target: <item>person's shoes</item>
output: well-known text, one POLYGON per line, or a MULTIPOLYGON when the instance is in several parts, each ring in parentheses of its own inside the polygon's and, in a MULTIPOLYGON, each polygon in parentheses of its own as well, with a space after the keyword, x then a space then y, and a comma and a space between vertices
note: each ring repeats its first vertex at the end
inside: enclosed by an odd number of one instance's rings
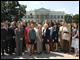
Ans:
POLYGON ((19 56, 21 55, 16 55, 19 56))
POLYGON ((21 53, 20 55, 22 55, 21 53))
POLYGON ((46 54, 49 54, 51 52, 47 53, 46 51, 46 54))
POLYGON ((58 52, 58 50, 54 50, 54 52, 58 52))
POLYGON ((71 52, 74 52, 72 49, 71 52))
POLYGON ((14 50, 13 53, 16 53, 14 50))
POLYGON ((42 52, 39 53, 42 54, 42 52))
POLYGON ((66 54, 69 55, 69 53, 66 54))
POLYGON ((62 49, 59 51, 64 51, 62 49))
POLYGON ((51 49, 50 51, 52 51, 51 49))
POLYGON ((31 56, 31 54, 28 55, 31 56))
POLYGON ((75 57, 78 55, 76 54, 72 55, 75 57))
POLYGON ((40 53, 37 54, 40 55, 40 53))
POLYGON ((30 52, 33 54, 36 54, 34 53, 30 52))
POLYGON ((24 50, 21 51, 24 52, 24 50))
POLYGON ((59 50, 55 51, 53 52, 59 52, 57 51, 59 50))
POLYGON ((7 56, 4 54, 2 54, 2 56, 7 56))
POLYGON ((11 52, 10 55, 13 55, 11 52))
POLYGON ((8 54, 11 52, 6 52, 8 54))

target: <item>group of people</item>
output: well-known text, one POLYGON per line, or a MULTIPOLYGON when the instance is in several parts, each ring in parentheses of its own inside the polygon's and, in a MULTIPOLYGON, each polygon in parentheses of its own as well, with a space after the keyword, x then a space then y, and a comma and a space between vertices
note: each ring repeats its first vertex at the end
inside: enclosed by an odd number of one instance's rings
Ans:
POLYGON ((55 21, 51 23, 48 23, 48 20, 45 20, 45 22, 42 22, 42 26, 40 23, 39 25, 39 20, 36 20, 36 22, 34 25, 32 19, 29 24, 28 22, 26 25, 26 21, 20 22, 21 21, 17 21, 17 23, 13 22, 15 21, 11 22, 11 26, 9 28, 8 26, 8 22, 7 19, 5 23, 4 21, 2 28, 1 29, 1 40, 2 46, 1 44, 2 50, 2 55, 5 56, 4 51, 5 49, 6 53, 11 53, 9 54, 15 53, 18 55, 16 56, 22 55, 22 52, 24 52, 24 48, 27 48, 27 51, 29 54, 30 57, 33 53, 34 55, 34 49, 39 55, 42 54, 43 49, 47 55, 48 54, 49 54, 51 50, 52 52, 53 43, 54 41, 54 45, 55 49, 54 52, 57 52, 58 50, 58 42, 60 42, 60 47, 62 52, 63 50, 63 53, 67 52, 68 55, 72 49, 74 52, 75 52, 73 56, 77 56, 78 51, 79 47, 79 29, 77 23, 73 22, 71 23, 71 27, 68 27, 68 23, 65 21, 60 20, 60 22, 59 20, 60 25, 57 25, 57 23, 55 21))

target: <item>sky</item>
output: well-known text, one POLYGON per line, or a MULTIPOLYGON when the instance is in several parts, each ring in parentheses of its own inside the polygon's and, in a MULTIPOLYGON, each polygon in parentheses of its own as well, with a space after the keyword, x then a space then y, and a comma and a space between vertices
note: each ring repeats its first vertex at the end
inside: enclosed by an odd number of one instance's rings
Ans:
POLYGON ((23 5, 27 5, 26 11, 30 11, 32 8, 32 10, 42 8, 42 7, 46 9, 50 9, 51 12, 52 10, 55 11, 63 11, 67 14, 71 14, 76 15, 74 14, 79 14, 79 1, 19 1, 19 3, 23 5))

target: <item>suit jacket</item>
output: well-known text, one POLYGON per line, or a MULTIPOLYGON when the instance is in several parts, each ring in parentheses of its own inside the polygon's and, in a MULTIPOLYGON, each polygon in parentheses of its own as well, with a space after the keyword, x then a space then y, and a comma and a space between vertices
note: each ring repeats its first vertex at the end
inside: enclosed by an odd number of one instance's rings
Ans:
POLYGON ((16 42, 20 41, 20 38, 23 38, 23 30, 21 29, 20 31, 15 29, 15 31, 16 39, 15 37, 16 42))
POLYGON ((14 27, 13 27, 8 28, 12 31, 10 33, 12 37, 15 36, 15 31, 14 33, 15 29, 14 27))
MULTIPOLYGON (((49 39, 50 41, 50 31, 47 27, 45 35, 45 39, 49 39)), ((44 33, 43 34, 43 39, 44 37, 44 33)), ((44 30, 42 31, 44 32, 44 30)))
POLYGON ((8 31, 4 28, 1 29, 1 34, 2 40, 10 40, 12 37, 11 32, 12 32, 10 28, 8 28, 8 31))
POLYGON ((24 29, 28 26, 24 25, 23 25, 24 29))

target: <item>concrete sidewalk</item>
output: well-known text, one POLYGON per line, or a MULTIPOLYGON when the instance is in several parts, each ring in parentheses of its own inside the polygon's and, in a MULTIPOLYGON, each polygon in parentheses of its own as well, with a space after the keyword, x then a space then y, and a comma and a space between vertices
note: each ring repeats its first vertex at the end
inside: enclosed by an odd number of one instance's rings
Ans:
POLYGON ((64 53, 60 51, 60 50, 59 48, 58 52, 54 52, 50 51, 50 54, 45 54, 43 51, 41 55, 39 55, 35 52, 36 53, 31 55, 33 56, 29 56, 29 55, 25 49, 25 52, 21 53, 23 54, 19 56, 17 56, 14 52, 13 55, 11 55, 4 53, 8 56, 1 56, 1 59, 79 59, 79 53, 78 51, 78 56, 76 57, 73 56, 73 52, 70 52, 70 54, 68 56, 67 53, 63 54, 64 53))

